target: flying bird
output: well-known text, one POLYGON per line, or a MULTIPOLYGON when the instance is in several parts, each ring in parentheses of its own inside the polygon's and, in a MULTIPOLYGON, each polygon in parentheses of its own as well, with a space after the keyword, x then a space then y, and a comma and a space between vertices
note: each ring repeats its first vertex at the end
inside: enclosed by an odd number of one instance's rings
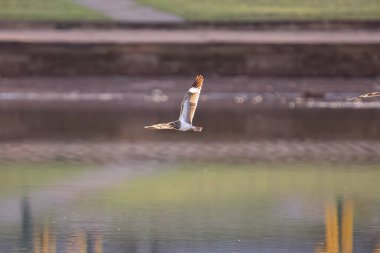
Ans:
POLYGON ((166 123, 162 123, 154 125, 149 126, 145 126, 145 128, 162 130, 163 129, 169 129, 182 131, 186 131, 190 130, 198 132, 202 131, 202 127, 192 125, 192 121, 194 116, 200 94, 202 87, 204 79, 203 75, 197 75, 192 85, 187 92, 182 102, 181 108, 180 115, 178 120, 166 123))
POLYGON ((354 100, 360 98, 367 98, 376 97, 380 96, 380 92, 373 92, 371 93, 363 94, 356 97, 346 99, 349 100, 354 100))

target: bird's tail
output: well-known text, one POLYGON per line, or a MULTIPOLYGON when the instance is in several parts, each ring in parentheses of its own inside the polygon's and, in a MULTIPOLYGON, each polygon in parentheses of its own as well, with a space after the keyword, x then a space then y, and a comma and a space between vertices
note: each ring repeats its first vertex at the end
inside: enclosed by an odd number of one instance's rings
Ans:
POLYGON ((198 126, 194 126, 193 125, 192 130, 197 132, 201 132, 203 128, 198 126))
POLYGON ((167 123, 165 123, 157 124, 149 126, 145 126, 144 128, 149 129, 156 129, 160 130, 167 129, 175 129, 172 124, 170 124, 171 122, 167 123))

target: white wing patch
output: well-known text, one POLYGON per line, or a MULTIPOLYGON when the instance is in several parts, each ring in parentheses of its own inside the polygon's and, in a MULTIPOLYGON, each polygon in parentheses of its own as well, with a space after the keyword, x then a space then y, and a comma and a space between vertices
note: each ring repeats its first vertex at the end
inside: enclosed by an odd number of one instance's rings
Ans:
POLYGON ((179 120, 185 122, 187 117, 187 116, 189 108, 189 106, 188 99, 189 101, 188 95, 186 95, 182 103, 180 115, 179 120))
POLYGON ((200 88, 192 87, 187 91, 191 93, 196 93, 200 91, 200 88))

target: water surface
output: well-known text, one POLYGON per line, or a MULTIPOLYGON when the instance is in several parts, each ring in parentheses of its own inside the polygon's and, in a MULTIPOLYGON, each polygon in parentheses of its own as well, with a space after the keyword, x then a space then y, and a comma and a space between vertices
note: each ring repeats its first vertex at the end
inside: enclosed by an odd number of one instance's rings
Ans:
POLYGON ((377 165, 351 164, 301 163, 276 163, 222 164, 214 163, 180 164, 169 164, 150 162, 135 162, 113 165, 90 165, 57 163, 51 164, 4 164, 0 166, 0 252, 7 252, 168 252, 375 252, 380 249, 380 185, 380 172, 377 165))

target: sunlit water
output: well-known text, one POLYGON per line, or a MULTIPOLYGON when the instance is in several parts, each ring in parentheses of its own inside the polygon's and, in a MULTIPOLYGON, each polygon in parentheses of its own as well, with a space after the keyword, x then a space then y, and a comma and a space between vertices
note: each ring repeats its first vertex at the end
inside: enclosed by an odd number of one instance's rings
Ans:
POLYGON ((317 164, 276 164, 272 163, 238 164, 165 164, 152 162, 91 166, 72 164, 4 164, 0 166, 0 252, 91 252, 95 253, 108 252, 328 252, 379 252, 380 248, 380 172, 377 165, 317 164))

